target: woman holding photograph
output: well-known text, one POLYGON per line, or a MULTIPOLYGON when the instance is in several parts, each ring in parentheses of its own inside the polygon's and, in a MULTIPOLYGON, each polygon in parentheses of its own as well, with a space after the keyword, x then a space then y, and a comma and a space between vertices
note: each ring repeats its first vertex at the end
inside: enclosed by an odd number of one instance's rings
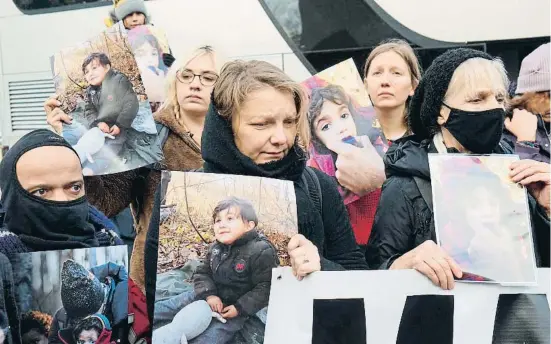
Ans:
MULTIPOLYGON (((159 139, 163 147, 164 159, 158 168, 176 171, 184 171, 201 167, 202 163, 200 146, 203 127, 213 86, 218 77, 218 66, 217 55, 211 46, 203 46, 193 51, 187 59, 175 62, 166 77, 167 97, 159 111, 153 115, 160 130, 159 139)), ((86 177, 85 182, 90 202, 102 210, 109 216, 117 215, 130 204, 132 204, 137 235, 135 240, 131 261, 130 276, 143 292, 145 291, 144 260, 144 247, 146 235, 153 209, 153 199, 154 193, 161 180, 161 172, 154 169, 146 167, 136 170, 110 175, 86 177)), ((63 123, 71 123, 71 118, 59 108, 60 104, 54 97, 45 102, 45 109, 48 116, 48 122, 58 133, 62 133, 63 123)))
MULTIPOLYGON (((294 274, 299 280, 316 271, 362 270, 367 268, 364 257, 355 242, 345 206, 334 182, 324 173, 306 167, 306 155, 305 146, 308 142, 308 126, 306 120, 306 102, 301 86, 276 67, 263 61, 233 61, 224 66, 214 91, 203 134, 202 154, 204 161, 204 172, 264 177, 294 181, 296 197, 299 234, 293 236, 287 246, 294 274)), ((331 327, 314 326, 314 330, 327 334, 326 338, 348 338, 347 327, 354 323, 346 309, 335 307, 329 318, 336 318, 331 327)))
MULTIPOLYGON (((454 287, 454 278, 462 278, 462 272, 456 263, 436 242, 432 205, 428 153, 439 153, 510 154, 513 149, 500 141, 505 113, 505 100, 508 81, 503 63, 482 52, 470 49, 456 49, 448 51, 435 59, 417 88, 410 104, 409 123, 415 135, 391 146, 384 159, 388 178, 384 185, 366 255, 370 268, 389 269, 415 269, 430 278, 433 283, 447 290, 454 287)), ((549 165, 531 160, 523 160, 512 164, 510 175, 513 181, 527 187, 530 192, 529 201, 532 220, 532 230, 538 266, 549 267, 549 242, 550 178, 549 165)))

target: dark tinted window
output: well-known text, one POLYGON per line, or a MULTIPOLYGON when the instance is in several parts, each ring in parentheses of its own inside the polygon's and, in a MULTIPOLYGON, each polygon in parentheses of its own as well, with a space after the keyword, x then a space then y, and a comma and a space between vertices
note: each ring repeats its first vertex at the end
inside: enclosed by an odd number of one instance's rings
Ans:
POLYGON ((450 48, 465 46, 486 51, 492 55, 501 57, 512 79, 516 78, 522 59, 541 44, 549 41, 549 37, 506 41, 471 42, 471 44, 461 45, 438 41, 420 35, 406 28, 378 7, 374 1, 368 0, 261 0, 265 10, 281 33, 294 50, 295 53, 313 74, 350 57, 354 58, 357 66, 361 69, 369 52, 382 41, 391 38, 400 38, 406 40, 417 50, 422 66, 426 69, 435 57, 450 48))

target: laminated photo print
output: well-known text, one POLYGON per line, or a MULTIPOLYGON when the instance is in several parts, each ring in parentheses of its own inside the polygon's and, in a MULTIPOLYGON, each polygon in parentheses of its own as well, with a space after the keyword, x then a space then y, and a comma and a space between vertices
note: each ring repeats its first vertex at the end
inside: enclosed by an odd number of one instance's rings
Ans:
MULTIPOLYGON (((303 82, 302 84, 309 97, 309 104, 307 116, 311 134, 308 165, 322 171, 331 177, 335 177, 337 157, 348 149, 354 149, 375 150, 381 160, 388 148, 388 143, 383 138, 381 130, 374 125, 375 113, 353 59, 348 59, 319 73, 303 82)), ((357 243, 361 245, 366 245, 369 237, 381 191, 379 189, 362 196, 354 193, 337 183, 339 191, 347 207, 357 243)))
POLYGON ((22 343, 58 343, 75 344, 86 343, 107 344, 128 341, 129 322, 128 317, 128 259, 127 246, 119 246, 39 252, 18 254, 10 257, 14 281, 14 291, 19 320, 18 324, 22 343))
POLYGON ((62 134, 77 152, 81 160, 84 175, 102 175, 122 172, 159 162, 162 158, 162 150, 157 139, 157 132, 146 90, 126 32, 118 26, 114 26, 87 40, 62 50, 50 58, 56 91, 62 104, 61 109, 72 118, 72 124, 64 124, 62 134))
POLYGON ((536 266, 528 202, 526 189, 512 182, 509 176, 509 167, 511 163, 518 160, 518 155, 490 155, 484 156, 453 154, 447 155, 429 154, 429 160, 432 184, 435 226, 438 243, 459 265, 465 273, 464 279, 470 281, 496 283, 507 285, 532 285, 536 283, 536 266))
POLYGON ((290 238, 298 232, 296 199, 293 182, 258 177, 187 172, 164 172, 162 177, 157 286, 153 328, 153 343, 183 342, 194 339, 192 343, 232 343, 238 339, 263 338, 273 268, 290 265, 287 247, 290 238))
POLYGON ((135 57, 142 79, 149 102, 157 107, 165 100, 165 78, 169 68, 163 63, 163 54, 170 53, 166 36, 162 30, 151 25, 141 25, 127 32, 131 49, 135 57))

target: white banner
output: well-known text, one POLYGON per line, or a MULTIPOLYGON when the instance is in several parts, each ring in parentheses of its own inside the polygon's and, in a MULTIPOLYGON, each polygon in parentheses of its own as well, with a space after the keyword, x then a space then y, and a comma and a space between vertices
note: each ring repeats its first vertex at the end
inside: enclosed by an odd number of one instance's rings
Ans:
POLYGON ((315 273, 299 282, 292 274, 292 270, 286 267, 274 269, 273 273, 264 344, 279 344, 283 343, 312 344, 313 305, 315 299, 364 299, 365 309, 367 343, 395 343, 405 303, 408 296, 419 295, 450 295, 454 297, 453 343, 491 344, 497 307, 500 294, 546 294, 549 308, 550 273, 549 269, 538 269, 537 286, 523 287, 507 287, 493 284, 471 283, 457 283, 453 291, 447 291, 435 286, 425 277, 413 270, 324 272, 315 273))

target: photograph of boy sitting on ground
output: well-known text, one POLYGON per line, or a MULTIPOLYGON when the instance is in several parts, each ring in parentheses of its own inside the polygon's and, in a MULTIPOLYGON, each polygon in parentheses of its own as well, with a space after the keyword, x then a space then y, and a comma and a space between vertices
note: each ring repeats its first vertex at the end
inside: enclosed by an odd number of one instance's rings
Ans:
POLYGON ((52 68, 58 99, 62 104, 61 109, 72 117, 72 122, 63 126, 63 135, 79 154, 85 175, 98 175, 115 173, 133 169, 160 161, 162 157, 162 150, 156 142, 157 132, 152 115, 150 104, 142 82, 141 76, 125 32, 119 31, 114 27, 87 41, 61 51, 51 58, 52 68))
POLYGON ((157 296, 155 305, 153 343, 163 343, 184 338, 191 343, 233 343, 234 338, 250 336, 253 332, 257 337, 263 335, 267 307, 268 303, 272 269, 280 265, 289 265, 287 245, 292 235, 298 232, 294 189, 292 182, 255 177, 198 173, 171 172, 163 175, 163 204, 161 210, 157 288, 157 296))
POLYGON ((21 338, 24 343, 75 344, 86 343, 109 344, 113 342, 127 342, 129 328, 128 319, 128 258, 126 245, 108 247, 27 253, 16 255, 10 258, 14 274, 15 295, 20 321, 21 338))

